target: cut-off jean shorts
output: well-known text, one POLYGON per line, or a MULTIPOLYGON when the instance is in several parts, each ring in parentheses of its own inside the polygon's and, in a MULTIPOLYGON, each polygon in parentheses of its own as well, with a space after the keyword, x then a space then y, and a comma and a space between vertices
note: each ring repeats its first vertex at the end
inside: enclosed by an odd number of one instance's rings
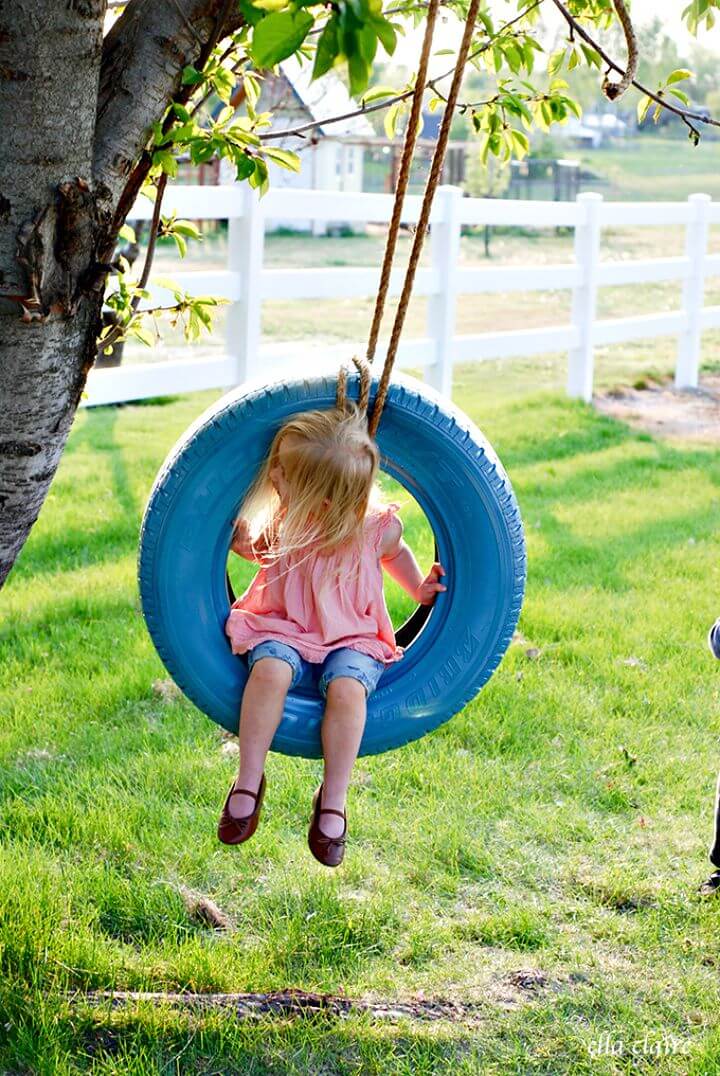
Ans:
MULTIPOLYGON (((330 652, 322 663, 318 685, 321 695, 326 699, 328 684, 337 677, 351 677, 362 683, 366 691, 366 698, 372 694, 385 667, 385 664, 349 647, 341 647, 330 652)), ((317 664, 306 661, 294 647, 279 640, 265 640, 249 650, 247 657, 249 670, 261 657, 273 657, 286 661, 294 671, 289 690, 295 687, 303 676, 306 665, 317 664)))

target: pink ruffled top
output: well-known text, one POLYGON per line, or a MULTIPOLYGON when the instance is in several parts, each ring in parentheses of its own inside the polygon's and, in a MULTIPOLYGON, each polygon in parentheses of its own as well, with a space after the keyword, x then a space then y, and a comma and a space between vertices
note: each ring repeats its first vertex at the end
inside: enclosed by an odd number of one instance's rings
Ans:
POLYGON ((364 540, 357 574, 353 553, 346 550, 323 554, 294 552, 260 570, 244 593, 233 602, 225 627, 234 654, 244 653, 259 643, 268 640, 282 641, 294 647, 306 661, 320 663, 335 648, 350 647, 388 665, 401 659, 404 651, 396 642, 383 591, 383 572, 379 550, 381 537, 400 505, 393 501, 381 509, 370 509, 365 519, 364 540))

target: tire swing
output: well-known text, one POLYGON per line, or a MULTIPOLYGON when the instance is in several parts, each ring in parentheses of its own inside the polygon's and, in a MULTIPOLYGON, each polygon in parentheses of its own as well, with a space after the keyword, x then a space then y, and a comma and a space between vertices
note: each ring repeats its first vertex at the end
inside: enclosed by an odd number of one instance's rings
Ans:
MULTIPOLYGON (((433 605, 420 607, 394 634, 405 651, 403 659, 387 666, 369 700, 360 756, 383 752, 416 740, 456 715, 482 689, 506 651, 518 620, 524 592, 526 559, 522 520, 509 480, 493 449, 467 415, 427 385, 403 374, 390 376, 439 177, 479 2, 472 0, 433 159, 381 379, 372 378, 369 365, 375 353, 419 121, 438 0, 431 0, 367 354, 368 361, 353 358, 359 374, 349 377, 346 370, 265 384, 257 380, 229 393, 200 415, 168 454, 151 491, 141 527, 138 570, 142 609, 151 638, 168 672, 189 699, 210 718, 232 733, 237 733, 241 698, 248 676, 247 655, 233 655, 224 628, 234 596, 226 570, 233 521, 277 431, 296 412, 341 406, 357 385, 359 405, 368 413, 371 395, 375 403, 367 426, 381 453, 381 467, 414 497, 427 517, 435 539, 435 558, 445 566, 447 591, 437 593, 433 605)), ((321 758, 320 728, 325 703, 318 689, 319 666, 310 666, 287 697, 284 713, 270 748, 283 754, 321 758)))

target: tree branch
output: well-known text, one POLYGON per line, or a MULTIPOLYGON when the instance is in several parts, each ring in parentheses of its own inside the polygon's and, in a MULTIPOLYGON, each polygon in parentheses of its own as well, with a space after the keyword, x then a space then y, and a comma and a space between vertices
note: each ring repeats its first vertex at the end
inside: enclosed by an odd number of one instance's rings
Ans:
POLYGON ((618 83, 610 82, 607 72, 602 84, 602 91, 608 100, 614 101, 625 92, 634 79, 638 65, 638 49, 636 37, 630 16, 623 0, 612 0, 625 36, 628 55, 628 66, 618 83))
MULTIPOLYGON (((700 134, 690 120, 695 120, 710 126, 720 127, 720 121, 672 104, 664 98, 648 89, 633 77, 630 83, 645 95, 667 110, 681 117, 697 138, 700 134)), ((596 51, 609 67, 622 75, 626 74, 621 66, 611 59, 595 40, 579 23, 567 9, 561 0, 552 0, 552 2, 564 17, 571 29, 596 51)))
MULTIPOLYGON (((300 137, 304 136, 304 132, 326 126, 361 115, 366 115, 389 107, 396 103, 409 99, 415 91, 411 89, 404 92, 387 98, 380 102, 370 105, 364 105, 360 108, 341 115, 330 117, 300 125, 294 128, 259 135, 260 141, 266 141, 294 136, 300 137)), ((544 0, 535 0, 532 4, 528 5, 520 14, 502 26, 500 30, 485 43, 469 54, 468 61, 477 57, 489 49, 499 37, 520 20, 530 11, 539 6, 544 0)), ((453 76, 454 66, 441 75, 435 76, 426 82, 426 88, 434 88, 434 82, 453 76)))
MULTIPOLYGON (((167 173, 162 173, 159 178, 148 240, 148 245, 142 272, 136 286, 141 289, 145 289, 153 262, 160 222, 162 202, 168 179, 167 173)), ((125 326, 116 324, 108 335, 101 342, 103 348, 111 347, 123 334, 125 326)), ((131 308, 133 316, 137 311, 142 297, 136 294, 131 301, 131 308)))
POLYGON ((104 38, 96 120, 93 172, 99 191, 114 212, 137 162, 147 145, 153 124, 166 110, 169 101, 188 99, 194 87, 181 87, 182 71, 187 64, 203 65, 218 40, 243 23, 235 0, 173 0, 172 4, 158 4, 153 0, 132 0, 104 38))

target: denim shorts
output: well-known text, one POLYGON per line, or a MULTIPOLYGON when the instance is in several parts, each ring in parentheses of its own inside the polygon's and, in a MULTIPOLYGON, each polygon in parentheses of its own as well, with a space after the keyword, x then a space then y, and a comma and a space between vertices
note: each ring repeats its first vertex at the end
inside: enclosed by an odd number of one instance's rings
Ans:
MULTIPOLYGON (((326 698, 328 684, 337 677, 351 677, 363 684, 366 691, 366 698, 372 694, 385 667, 383 663, 363 653, 348 647, 341 647, 330 652, 322 662, 318 684, 318 688, 322 696, 326 698)), ((263 657, 274 657, 286 661, 293 668, 293 676, 289 690, 296 686, 302 677, 306 666, 319 664, 307 662, 294 647, 278 640, 265 640, 249 650, 247 656, 249 671, 257 660, 263 657)))

